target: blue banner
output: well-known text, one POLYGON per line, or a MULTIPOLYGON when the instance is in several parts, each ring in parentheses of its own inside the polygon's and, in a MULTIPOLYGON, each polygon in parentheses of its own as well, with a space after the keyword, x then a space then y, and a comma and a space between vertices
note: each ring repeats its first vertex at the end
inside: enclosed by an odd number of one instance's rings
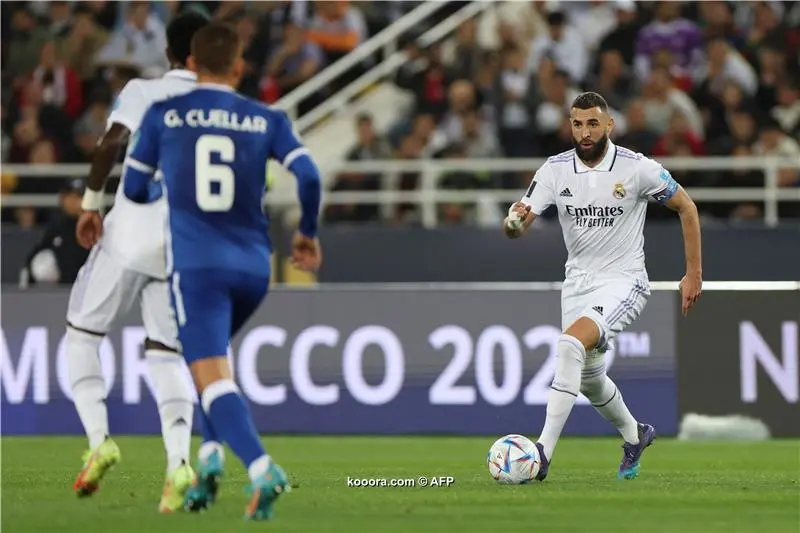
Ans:
MULTIPOLYGON (((560 295, 557 291, 491 290, 392 290, 372 289, 276 290, 231 345, 230 360, 236 381, 249 401, 260 433, 343 434, 466 434, 537 433, 543 424, 548 390, 554 371, 555 346, 560 332, 560 295)), ((4 291, 2 338, 2 434, 83 434, 70 398, 63 342, 66 292, 30 292, 4 291)), ((657 426, 661 435, 677 433, 677 398, 675 384, 675 302, 672 294, 653 293, 641 318, 618 338, 614 349, 607 354, 609 373, 617 383, 635 417, 657 426)), ((141 346, 145 336, 139 317, 130 316, 104 340, 99 352, 106 379, 111 430, 116 434, 160 434, 159 422, 141 346)), ((616 431, 581 397, 564 431, 570 435, 613 435, 616 431)))

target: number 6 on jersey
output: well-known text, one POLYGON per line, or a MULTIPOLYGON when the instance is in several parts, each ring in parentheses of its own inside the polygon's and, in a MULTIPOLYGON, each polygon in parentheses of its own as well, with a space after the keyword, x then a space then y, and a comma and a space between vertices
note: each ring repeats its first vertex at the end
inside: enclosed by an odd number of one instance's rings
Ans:
POLYGON ((235 157, 235 144, 230 137, 219 135, 206 134, 199 137, 195 145, 195 181, 197 205, 205 212, 225 212, 230 210, 234 205, 235 182, 235 176, 231 167, 226 164, 215 164, 210 161, 213 153, 219 154, 219 160, 224 163, 233 164, 235 157))

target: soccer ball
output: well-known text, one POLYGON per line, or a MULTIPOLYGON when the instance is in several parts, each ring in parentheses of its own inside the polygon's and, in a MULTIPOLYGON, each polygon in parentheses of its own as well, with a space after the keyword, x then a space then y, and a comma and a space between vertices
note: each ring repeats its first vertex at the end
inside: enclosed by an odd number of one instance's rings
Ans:
POLYGON ((512 484, 516 485, 528 483, 536 478, 540 467, 540 460, 537 448, 533 442, 524 436, 516 434, 509 434, 499 439, 492 444, 487 456, 487 465, 491 476, 500 484, 512 484))

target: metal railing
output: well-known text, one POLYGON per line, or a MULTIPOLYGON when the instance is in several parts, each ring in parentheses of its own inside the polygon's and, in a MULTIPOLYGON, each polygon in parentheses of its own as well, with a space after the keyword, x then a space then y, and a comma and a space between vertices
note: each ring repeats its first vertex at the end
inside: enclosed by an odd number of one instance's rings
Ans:
MULTIPOLYGON (((383 49, 385 57, 391 56, 397 49, 397 43, 402 35, 425 21, 433 14, 447 4, 446 2, 424 2, 360 45, 353 51, 329 66, 279 100, 275 106, 284 110, 292 119, 296 119, 299 104, 307 98, 325 88, 336 79, 367 59, 379 50, 383 49)), ((302 133, 304 123, 298 123, 297 127, 302 133)))
MULTIPOLYGON (((292 118, 297 118, 297 107, 303 100, 325 88, 334 80, 369 57, 380 48, 384 47, 384 60, 328 98, 321 104, 295 120, 295 126, 301 134, 326 116, 344 111, 348 102, 354 97, 375 83, 397 71, 407 60, 406 53, 402 51, 395 51, 397 39, 404 33, 415 26, 446 3, 442 2, 426 2, 332 65, 276 102, 275 107, 282 109, 292 118)), ((457 29, 460 24, 476 16, 495 5, 494 3, 478 1, 470 3, 423 34, 418 40, 420 46, 426 47, 440 40, 457 29)))
MULTIPOLYGON (((520 198, 522 191, 505 189, 445 190, 439 188, 439 181, 449 172, 534 172, 545 159, 462 159, 458 160, 398 160, 346 162, 326 170, 329 180, 340 173, 377 174, 382 175, 382 191, 326 191, 323 195, 323 205, 375 204, 392 206, 407 203, 420 205, 422 222, 425 227, 435 227, 438 223, 438 205, 444 203, 475 203, 483 201, 512 203, 520 198), (394 184, 399 173, 417 173, 419 177, 419 188, 412 191, 399 191, 394 184)), ((786 168, 800 169, 800 158, 744 157, 690 157, 662 158, 658 161, 671 171, 760 170, 764 172, 765 182, 763 187, 686 188, 690 195, 698 202, 734 202, 747 201, 764 203, 764 223, 772 228, 779 223, 778 206, 780 202, 800 202, 800 187, 778 188, 778 170, 786 168)), ((88 174, 89 166, 84 164, 64 164, 60 165, 4 165, 1 172, 14 174, 23 179, 32 179, 48 177, 82 177, 88 174)), ((58 196, 52 194, 13 194, 2 197, 2 207, 22 206, 51 207, 58 205, 58 196)), ((276 191, 265 196, 264 203, 271 207, 291 207, 297 205, 297 198, 292 191, 276 191)), ((111 176, 119 176, 122 168, 118 164, 111 176)), ((114 197, 107 195, 109 205, 114 197)))

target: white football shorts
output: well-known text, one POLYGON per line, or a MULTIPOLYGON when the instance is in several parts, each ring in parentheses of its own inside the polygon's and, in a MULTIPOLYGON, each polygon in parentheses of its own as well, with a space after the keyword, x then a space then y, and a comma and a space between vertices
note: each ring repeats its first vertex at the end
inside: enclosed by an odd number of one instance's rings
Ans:
POLYGON ((616 336, 638 318, 644 309, 650 294, 649 281, 645 276, 624 278, 603 278, 595 276, 576 276, 565 281, 562 287, 562 330, 565 330, 579 318, 586 317, 594 321, 600 330, 600 340, 596 348, 586 356, 597 356, 605 353, 616 336))
POLYGON ((93 333, 105 335, 130 311, 137 299, 141 296, 142 321, 148 338, 172 348, 177 348, 177 329, 170 302, 169 283, 142 273, 127 269, 98 244, 92 250, 86 262, 79 272, 71 291, 68 307, 67 318, 68 323, 77 328, 93 333))

